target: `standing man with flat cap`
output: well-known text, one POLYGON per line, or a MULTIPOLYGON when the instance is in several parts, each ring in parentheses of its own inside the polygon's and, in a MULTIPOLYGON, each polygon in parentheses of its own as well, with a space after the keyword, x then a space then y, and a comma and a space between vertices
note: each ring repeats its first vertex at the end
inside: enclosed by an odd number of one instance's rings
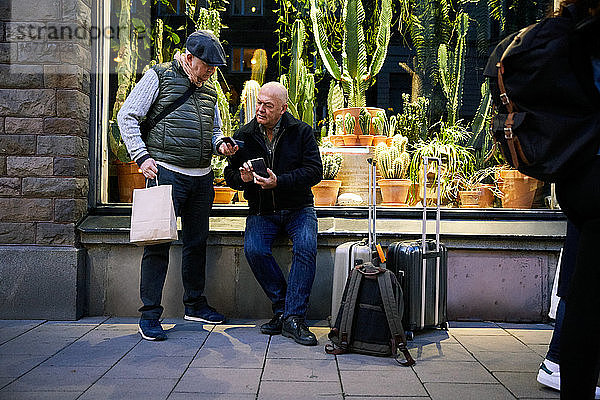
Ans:
MULTIPOLYGON (((178 53, 171 62, 156 65, 147 71, 128 96, 117 116, 121 135, 131 157, 138 165, 150 185, 161 184, 173 185, 173 201, 176 215, 182 218, 182 277, 184 289, 185 320, 216 324, 223 323, 226 318, 209 305, 205 296, 206 245, 209 228, 209 215, 214 197, 213 180, 211 161, 213 154, 232 155, 239 149, 223 142, 220 115, 217 106, 217 94, 212 84, 208 81, 217 67, 226 65, 224 51, 218 39, 209 31, 198 31, 187 37, 185 54, 178 53), (144 133, 143 140, 140 125, 144 133)), ((145 246, 141 264, 140 294, 142 303, 139 331, 145 340, 166 340, 166 334, 159 321, 163 310, 161 299, 168 266, 170 243, 145 246)))

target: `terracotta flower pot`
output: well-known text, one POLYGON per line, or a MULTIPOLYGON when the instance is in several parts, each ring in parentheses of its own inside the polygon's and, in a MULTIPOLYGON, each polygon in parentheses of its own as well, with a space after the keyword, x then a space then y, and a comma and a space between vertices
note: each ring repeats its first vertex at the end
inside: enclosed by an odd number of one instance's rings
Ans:
POLYGON ((353 146, 357 145, 357 135, 351 134, 353 135, 342 135, 344 146, 353 146))
POLYGON ((459 191, 458 194, 459 199, 461 208, 478 208, 479 206, 480 190, 470 190, 468 191, 459 191))
POLYGON ((215 186, 214 189, 215 193, 215 197, 213 203, 216 204, 230 204, 236 192, 235 190, 228 187, 219 187, 215 186))
POLYGON ((237 199, 236 204, 247 204, 247 200, 244 197, 243 190, 239 190, 241 191, 237 191, 237 199))
POLYGON ((342 183, 340 180, 323 180, 311 188, 312 192, 314 196, 314 200, 315 206, 335 206, 338 194, 338 193, 342 183))
POLYGON ((499 187, 503 194, 502 201, 502 207, 504 208, 527 209, 532 207, 535 194, 537 189, 543 185, 543 182, 527 176, 516 170, 498 170, 497 177, 499 187))
POLYGON ((332 135, 328 137, 333 146, 338 147, 340 147, 344 145, 344 142, 343 135, 332 135))
POLYGON ((372 144, 374 136, 372 135, 358 135, 356 141, 357 145, 362 146, 369 146, 372 144))
POLYGON ((407 200, 412 181, 407 179, 380 179, 378 183, 381 189, 382 199, 383 199, 381 206, 407 206, 407 200))
POLYGON ((132 203, 133 190, 143 188, 145 187, 145 179, 136 163, 132 161, 127 163, 123 163, 118 161, 116 162, 119 193, 119 201, 125 203, 132 203))
POLYGON ((387 143, 387 136, 383 135, 375 135, 373 138, 372 146, 376 146, 380 143, 387 143))
POLYGON ((492 208, 494 203, 494 198, 495 198, 494 194, 491 189, 493 185, 481 185, 480 189, 479 206, 481 208, 492 208))
POLYGON ((494 195, 489 186, 491 185, 481 185, 478 190, 460 191, 458 193, 461 208, 489 208, 493 207, 494 195))

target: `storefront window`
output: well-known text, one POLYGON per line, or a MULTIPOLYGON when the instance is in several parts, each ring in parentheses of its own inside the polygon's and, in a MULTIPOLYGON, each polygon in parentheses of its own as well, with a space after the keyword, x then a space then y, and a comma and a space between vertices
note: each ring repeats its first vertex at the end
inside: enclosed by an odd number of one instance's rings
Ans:
MULTIPOLYGON (((392 38, 404 34, 406 40, 392 41, 387 51, 387 58, 374 86, 367 93, 367 107, 341 108, 320 120, 316 117, 315 136, 319 138, 326 170, 324 181, 340 181, 333 184, 337 191, 329 200, 321 200, 321 185, 313 191, 320 207, 342 208, 367 205, 368 157, 378 161, 378 204, 390 211, 422 206, 425 187, 429 204, 437 194, 437 179, 440 179, 440 198, 443 206, 449 208, 485 208, 533 209, 552 208, 557 204, 551 187, 507 168, 500 154, 490 155, 492 144, 488 133, 489 114, 480 113, 486 91, 482 71, 492 46, 512 31, 541 17, 548 1, 517 6, 528 10, 526 19, 507 3, 504 21, 496 20, 478 5, 470 4, 450 21, 456 28, 444 41, 435 37, 426 38, 438 51, 422 59, 412 44, 410 32, 401 32, 392 26, 392 38), (425 174, 421 161, 423 156, 436 156, 442 160, 440 178, 433 169, 425 174), (489 22, 473 22, 482 12, 487 16, 489 22), (467 14, 465 27, 458 23, 460 13, 467 14), (400 192, 402 197, 389 197, 400 192), (482 44, 482 35, 489 39, 482 44)), ((144 187, 144 180, 123 145, 115 116, 132 87, 152 64, 171 61, 174 54, 182 49, 187 35, 198 29, 215 29, 220 35, 221 24, 227 26, 228 37, 248 37, 249 45, 226 47, 229 69, 223 68, 213 77, 220 90, 219 108, 224 121, 224 132, 230 135, 251 116, 245 117, 243 104, 237 105, 246 81, 255 76, 257 54, 265 54, 265 43, 251 41, 253 36, 226 22, 231 15, 257 15, 266 20, 277 15, 263 16, 262 0, 237 0, 231 2, 231 12, 197 10, 182 0, 104 0, 104 14, 114 33, 101 47, 99 62, 102 66, 103 85, 100 89, 101 138, 102 143, 100 176, 98 180, 99 204, 129 204, 133 187, 144 187)), ((312 77, 317 80, 315 92, 299 107, 297 103, 289 109, 311 111, 315 109, 331 107, 328 94, 330 77, 315 53, 306 72, 314 74, 314 65, 322 69, 312 77)), ((288 71, 289 65, 281 67, 269 56, 261 75, 280 80, 275 71, 288 71)), ((229 191, 220 204, 244 205, 243 193, 229 191)), ((227 160, 215 157, 213 168, 218 177, 227 160)), ((308 29, 305 47, 313 46, 314 39, 308 29)), ((341 49, 332 44, 331 52, 341 60, 341 49)), ((301 90, 312 87, 306 77, 301 90)), ((217 179, 215 187, 224 187, 223 182, 217 179)), ((343 88, 339 85, 337 95, 344 95, 343 88)), ((284 52, 284 46, 278 46, 278 51, 284 52)), ((347 97, 341 106, 349 105, 347 97)), ((278 38, 275 30, 270 38, 278 38)), ((342 13, 333 15, 341 19, 342 13)))

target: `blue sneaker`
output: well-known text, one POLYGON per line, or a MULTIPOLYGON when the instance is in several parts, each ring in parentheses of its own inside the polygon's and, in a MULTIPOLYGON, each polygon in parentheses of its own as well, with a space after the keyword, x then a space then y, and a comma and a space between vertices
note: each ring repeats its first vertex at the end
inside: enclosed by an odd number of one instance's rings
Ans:
POLYGON ((202 322, 212 324, 220 324, 225 322, 225 316, 217 311, 212 307, 208 305, 206 305, 200 309, 196 310, 191 309, 186 307, 185 312, 184 319, 191 321, 202 322))
POLYGON ((160 323, 158 319, 140 319, 139 326, 138 330, 141 335, 143 339, 153 341, 159 341, 166 340, 167 336, 160 323))

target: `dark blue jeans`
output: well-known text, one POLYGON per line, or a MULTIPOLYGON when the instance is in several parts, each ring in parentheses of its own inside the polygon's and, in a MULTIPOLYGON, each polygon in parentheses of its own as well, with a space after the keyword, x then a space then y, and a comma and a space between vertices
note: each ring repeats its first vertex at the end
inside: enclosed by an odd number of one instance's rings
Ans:
POLYGON ((290 210, 278 211, 271 215, 248 215, 246 222, 244 250, 249 264, 258 282, 272 303, 273 313, 283 313, 285 318, 291 315, 304 317, 307 311, 309 298, 316 270, 317 236, 317 219, 314 207, 308 207, 298 210, 290 210), (272 241, 282 233, 288 234, 293 243, 292 250, 293 254, 292 263, 287 282, 279 266, 272 255, 272 241))
MULTIPOLYGON (((182 229, 182 234, 180 238, 182 242, 182 277, 184 289, 183 301, 186 308, 199 309, 208 303, 204 296, 206 261, 206 245, 209 229, 209 216, 214 198, 213 173, 198 177, 185 175, 158 166, 158 184, 163 185, 172 185, 172 195, 176 216, 181 217, 182 229)), ((155 245, 145 246, 141 264, 140 295, 143 305, 140 309, 142 319, 159 319, 163 311, 161 304, 162 293, 168 267, 170 243, 155 245)), ((154 186, 157 181, 151 180, 148 185, 154 186)))
POLYGON ((548 352, 545 358, 555 363, 560 364, 560 346, 561 334, 564 316, 565 310, 565 302, 561 297, 557 307, 555 319, 555 324, 552 337, 550 342, 548 352))

